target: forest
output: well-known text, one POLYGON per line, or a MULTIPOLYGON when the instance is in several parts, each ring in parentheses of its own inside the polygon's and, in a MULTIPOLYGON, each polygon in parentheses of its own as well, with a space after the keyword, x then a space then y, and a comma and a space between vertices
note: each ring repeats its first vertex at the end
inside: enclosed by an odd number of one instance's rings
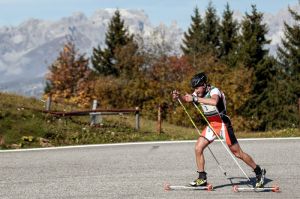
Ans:
MULTIPOLYGON (((162 51, 155 53, 146 50, 140 43, 134 34, 130 34, 119 11, 116 10, 108 25, 105 40, 105 46, 95 46, 91 57, 81 54, 71 40, 65 43, 55 61, 49 65, 44 96, 51 96, 53 100, 64 99, 65 102, 76 104, 82 108, 90 107, 93 99, 97 99, 100 108, 126 108, 139 107, 144 118, 156 120, 158 108, 162 111, 162 118, 170 123, 182 126, 189 126, 190 122, 178 102, 172 100, 171 91, 177 89, 183 94, 192 92, 190 81, 191 77, 197 73, 203 72, 207 74, 209 83, 217 87, 225 93, 228 114, 231 118, 235 127, 240 130, 265 131, 274 129, 295 128, 299 127, 300 86, 300 14, 289 8, 289 12, 295 22, 291 25, 284 23, 284 35, 275 55, 271 55, 267 46, 271 41, 266 38, 268 27, 263 21, 264 14, 257 9, 256 5, 252 5, 251 12, 245 13, 241 21, 234 20, 233 13, 228 3, 219 17, 215 8, 210 2, 204 13, 199 13, 199 8, 195 7, 191 15, 191 22, 182 39, 181 55, 168 55, 162 51)), ((203 122, 192 105, 185 104, 197 122, 203 122)))

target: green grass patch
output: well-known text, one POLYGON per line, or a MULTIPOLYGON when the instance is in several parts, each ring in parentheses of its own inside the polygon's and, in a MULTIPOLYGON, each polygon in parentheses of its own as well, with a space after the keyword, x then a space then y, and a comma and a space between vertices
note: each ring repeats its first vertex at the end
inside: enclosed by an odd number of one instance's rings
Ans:
MULTIPOLYGON (((239 138, 263 138, 286 137, 300 137, 300 129, 298 128, 292 128, 288 129, 276 130, 271 131, 259 132, 252 132, 238 131, 238 129, 235 129, 235 133, 238 139, 239 138)), ((196 128, 191 128, 183 127, 167 123, 168 122, 163 122, 162 125, 162 130, 164 133, 177 140, 188 140, 197 139, 199 134, 198 133, 195 129, 196 128)), ((141 129, 150 132, 156 133, 157 131, 157 123, 156 121, 148 120, 141 119, 141 129)), ((128 126, 134 127, 135 123, 135 119, 134 116, 128 116, 123 116, 123 118, 117 118, 114 116, 108 116, 107 120, 114 121, 118 121, 123 120, 123 122, 126 122, 128 126)), ((198 127, 200 131, 201 132, 204 127, 205 126, 200 126, 198 127)))

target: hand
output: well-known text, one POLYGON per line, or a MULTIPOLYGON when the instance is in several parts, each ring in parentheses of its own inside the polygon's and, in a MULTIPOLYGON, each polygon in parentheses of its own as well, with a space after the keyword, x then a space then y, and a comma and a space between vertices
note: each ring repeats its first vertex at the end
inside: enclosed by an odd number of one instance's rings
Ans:
POLYGON ((172 95, 173 99, 177 99, 176 100, 179 98, 180 94, 177 90, 173 90, 175 91, 172 91, 172 95))
POLYGON ((188 94, 186 94, 183 96, 183 100, 186 102, 192 102, 193 100, 193 99, 192 95, 188 94))

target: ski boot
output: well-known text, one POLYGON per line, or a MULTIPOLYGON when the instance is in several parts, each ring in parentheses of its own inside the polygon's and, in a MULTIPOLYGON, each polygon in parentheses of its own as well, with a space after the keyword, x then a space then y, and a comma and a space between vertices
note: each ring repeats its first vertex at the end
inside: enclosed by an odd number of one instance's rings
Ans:
POLYGON ((199 177, 195 180, 194 181, 189 183, 189 185, 194 187, 203 186, 207 186, 207 181, 206 172, 200 172, 196 171, 199 173, 199 177))
POLYGON ((263 188, 264 186, 264 180, 266 172, 267 171, 263 168, 260 168, 258 165, 254 170, 254 171, 256 175, 256 181, 255 188, 263 188))

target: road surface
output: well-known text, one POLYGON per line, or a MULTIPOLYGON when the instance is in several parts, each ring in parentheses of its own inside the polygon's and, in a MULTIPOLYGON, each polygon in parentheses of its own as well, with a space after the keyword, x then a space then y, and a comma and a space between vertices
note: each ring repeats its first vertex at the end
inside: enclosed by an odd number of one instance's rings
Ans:
MULTIPOLYGON (((208 150, 206 150, 206 168, 209 182, 214 185, 215 190, 210 192, 204 191, 164 191, 163 186, 166 182, 175 185, 184 185, 197 177, 194 155, 194 147, 195 141, 179 142, 159 142, 111 145, 105 145, 82 147, 59 148, 55 149, 0 152, 0 199, 9 198, 13 199, 22 198, 81 198, 170 198, 174 199, 191 198, 300 198, 300 138, 296 139, 238 140, 244 151, 250 154, 257 163, 266 168, 267 172, 266 180, 267 186, 280 185, 281 193, 265 192, 242 192, 236 193, 232 191, 232 187, 215 162, 208 150)), ((247 180, 229 156, 220 142, 214 142, 210 147, 223 167, 227 171, 227 175, 232 178, 233 182, 242 187, 247 180)), ((241 161, 237 160, 250 178, 254 180, 253 171, 241 161)))

